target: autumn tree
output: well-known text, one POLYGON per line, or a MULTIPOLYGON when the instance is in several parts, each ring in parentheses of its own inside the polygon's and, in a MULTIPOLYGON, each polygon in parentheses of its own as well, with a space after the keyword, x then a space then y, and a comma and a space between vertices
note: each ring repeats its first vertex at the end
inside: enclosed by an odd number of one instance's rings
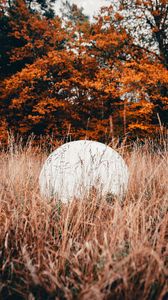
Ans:
POLYGON ((125 59, 124 48, 127 43, 127 35, 125 30, 116 31, 114 25, 110 25, 108 18, 99 16, 93 25, 88 20, 88 18, 83 15, 81 10, 74 6, 67 6, 71 13, 66 16, 66 22, 65 26, 69 34, 69 39, 67 44, 69 49, 75 54, 74 69, 73 77, 71 77, 69 91, 72 93, 69 96, 69 100, 73 105, 73 110, 77 117, 75 121, 70 124, 72 129, 75 128, 75 137, 87 137, 101 140, 106 142, 112 137, 112 122, 115 122, 115 134, 118 134, 123 131, 119 129, 122 121, 120 115, 120 105, 117 104, 121 102, 117 89, 119 77, 117 76, 119 68, 122 64, 122 60, 125 59))
MULTIPOLYGON (((65 135, 72 124, 72 128, 81 129, 81 118, 77 109, 74 108, 78 106, 79 100, 75 97, 78 93, 76 83, 78 75, 77 58, 75 51, 77 40, 78 39, 74 33, 74 28, 65 32, 65 25, 63 29, 58 16, 51 20, 36 13, 28 13, 26 2, 18 0, 18 5, 13 8, 12 12, 14 16, 11 21, 12 25, 12 33, 19 41, 23 39, 24 43, 22 46, 12 49, 9 60, 17 63, 23 62, 21 68, 3 80, 1 90, 2 94, 1 99, 1 110, 5 120, 2 124, 3 129, 5 123, 13 132, 17 132, 26 136, 32 132, 37 135, 50 133, 54 133, 56 137, 61 137, 65 135), (20 18, 17 17, 20 12, 20 18)), ((80 73, 80 79, 83 74, 80 73)))
POLYGON ((118 17, 118 22, 115 21, 115 26, 124 26, 127 32, 132 38, 132 43, 129 47, 129 54, 131 61, 126 64, 124 70, 121 82, 122 84, 122 89, 126 105, 127 131, 134 136, 145 136, 152 133, 155 135, 158 131, 161 123, 163 127, 167 127, 168 123, 168 83, 167 79, 168 57, 168 6, 167 1, 161 0, 157 1, 153 0, 146 1, 140 0, 132 0, 128 1, 123 0, 119 1, 120 5, 115 13, 118 17))
MULTIPOLYGON (((1 104, 0 108, 1 112, 1 128, 3 128, 5 123, 8 129, 12 129, 11 123, 17 124, 16 128, 23 127, 19 121, 22 116, 23 120, 25 116, 29 110, 28 106, 31 106, 29 96, 26 100, 28 104, 24 111, 20 112, 20 119, 16 112, 12 111, 11 104, 14 96, 15 100, 25 93, 23 88, 21 95, 17 89, 14 94, 6 89, 8 81, 13 83, 13 92, 17 79, 26 67, 27 71, 30 67, 32 73, 31 66, 35 66, 35 61, 45 56, 49 51, 54 50, 61 51, 64 47, 66 36, 65 32, 62 28, 61 22, 59 18, 49 19, 38 13, 30 10, 25 1, 21 0, 17 0, 12 2, 9 7, 3 5, 1 12, 1 21, 3 25, 3 31, 0 37, 3 41, 5 33, 7 33, 6 38, 6 44, 2 44, 1 53, 1 104)), ((31 89, 31 80, 27 85, 27 90, 31 89)), ((21 80, 19 80, 20 84, 19 90, 22 90, 21 80)), ((23 96, 23 103, 26 96, 23 96)), ((34 69, 34 73, 36 73, 36 69, 34 69)), ((35 99, 31 101, 37 101, 35 99)), ((18 108, 19 106, 19 100, 18 102, 18 108)))
MULTIPOLYGON (((42 18, 39 10, 35 9, 35 2, 33 1, 12 0, 10 1, 4 0, 0 5, 0 25, 1 29, 0 34, 0 70, 1 78, 4 78, 9 75, 13 74, 19 70, 27 63, 32 62, 34 56, 38 56, 42 51, 43 47, 43 53, 45 52, 46 46, 42 45, 40 46, 40 40, 43 40, 42 35, 47 35, 47 30, 51 31, 54 21, 50 20, 50 29, 49 26, 49 21, 44 21, 44 18, 42 18)), ((52 40, 48 36, 46 43, 52 40)))
POLYGON ((123 102, 120 96, 120 78, 123 67, 123 63, 127 58, 129 39, 127 33, 123 27, 116 29, 109 16, 110 12, 109 9, 104 9, 101 14, 87 30, 83 30, 83 34, 79 35, 80 45, 79 49, 76 47, 77 55, 77 63, 79 75, 76 80, 76 84, 79 95, 79 99, 78 112, 80 112, 80 117, 83 122, 81 130, 85 135, 91 138, 100 139, 107 142, 111 139, 113 135, 123 135, 123 121, 119 110, 122 110, 123 102))

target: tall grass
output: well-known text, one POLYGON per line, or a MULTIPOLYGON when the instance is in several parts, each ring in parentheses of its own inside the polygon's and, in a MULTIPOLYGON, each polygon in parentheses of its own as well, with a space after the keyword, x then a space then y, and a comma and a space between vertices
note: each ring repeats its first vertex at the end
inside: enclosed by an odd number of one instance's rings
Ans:
POLYGON ((112 206, 103 199, 99 202, 95 191, 84 201, 75 200, 67 206, 53 201, 47 201, 40 197, 38 182, 39 173, 43 162, 47 155, 46 151, 33 147, 31 142, 24 148, 11 142, 7 150, 0 153, 0 277, 0 299, 97 299, 168 299, 168 151, 165 146, 162 150, 157 149, 153 152, 150 142, 140 147, 135 144, 130 151, 123 147, 117 150, 125 157, 129 167, 130 176, 128 192, 122 205, 116 200, 112 206))

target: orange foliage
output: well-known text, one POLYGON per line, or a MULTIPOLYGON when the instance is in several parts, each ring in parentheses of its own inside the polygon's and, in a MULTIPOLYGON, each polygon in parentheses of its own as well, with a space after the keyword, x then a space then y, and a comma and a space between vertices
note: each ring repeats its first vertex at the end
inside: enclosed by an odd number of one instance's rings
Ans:
MULTIPOLYGON (((9 36, 14 38, 15 44, 9 52, 11 65, 15 67, 11 74, 3 78, 0 88, 1 96, 0 112, 2 116, 0 123, 1 129, 1 138, 5 138, 7 130, 26 135, 33 133, 37 135, 52 133, 58 138, 66 135, 70 128, 72 138, 88 137, 105 141, 110 141, 113 136, 122 136, 126 134, 133 138, 140 136, 144 137, 148 134, 155 134, 159 124, 157 117, 159 116, 165 127, 167 126, 165 117, 168 109, 168 96, 167 92, 168 78, 168 70, 162 60, 158 56, 135 45, 133 37, 127 32, 122 24, 123 18, 122 14, 113 13, 112 7, 102 9, 102 13, 95 22, 91 23, 81 15, 79 22, 76 16, 78 16, 77 8, 75 8, 75 22, 70 21, 62 27, 60 18, 48 19, 37 13, 32 13, 28 8, 24 0, 17 0, 15 6, 9 10, 9 22, 11 30, 9 36)), ((148 1, 145 5, 150 9, 152 1, 148 1)), ((136 4, 141 5, 141 1, 136 4)), ((152 12, 156 18, 156 13, 152 12)))

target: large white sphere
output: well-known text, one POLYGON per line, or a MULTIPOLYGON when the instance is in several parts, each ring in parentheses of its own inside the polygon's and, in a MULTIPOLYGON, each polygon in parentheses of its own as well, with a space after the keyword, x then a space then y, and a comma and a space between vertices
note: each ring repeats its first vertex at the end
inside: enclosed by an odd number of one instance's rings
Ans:
POLYGON ((54 197, 65 203, 75 198, 82 199, 89 194, 92 188, 96 188, 96 190, 101 196, 112 195, 122 198, 126 192, 129 176, 127 166, 122 158, 115 150, 104 144, 98 142, 86 140, 79 140, 64 144, 58 148, 48 157, 43 166, 40 175, 39 180, 41 193, 42 195, 50 198, 54 197))

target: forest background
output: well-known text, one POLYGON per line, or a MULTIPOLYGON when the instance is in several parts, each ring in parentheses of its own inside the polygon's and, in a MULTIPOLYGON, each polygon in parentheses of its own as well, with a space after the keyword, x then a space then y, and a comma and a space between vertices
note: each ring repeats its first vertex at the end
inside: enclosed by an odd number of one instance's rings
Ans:
POLYGON ((1 0, 0 9, 0 140, 6 144, 9 131, 16 135, 21 135, 25 140, 32 132, 37 139, 51 135, 58 139, 67 136, 71 139, 82 138, 89 138, 109 142, 115 137, 131 139, 150 137, 155 138, 159 135, 167 132, 168 124, 168 5, 166 0, 121 0, 117 2, 112 1, 110 6, 102 8, 98 16, 91 20, 84 14, 82 9, 66 1, 64 3, 61 18, 54 9, 55 0, 1 0))

